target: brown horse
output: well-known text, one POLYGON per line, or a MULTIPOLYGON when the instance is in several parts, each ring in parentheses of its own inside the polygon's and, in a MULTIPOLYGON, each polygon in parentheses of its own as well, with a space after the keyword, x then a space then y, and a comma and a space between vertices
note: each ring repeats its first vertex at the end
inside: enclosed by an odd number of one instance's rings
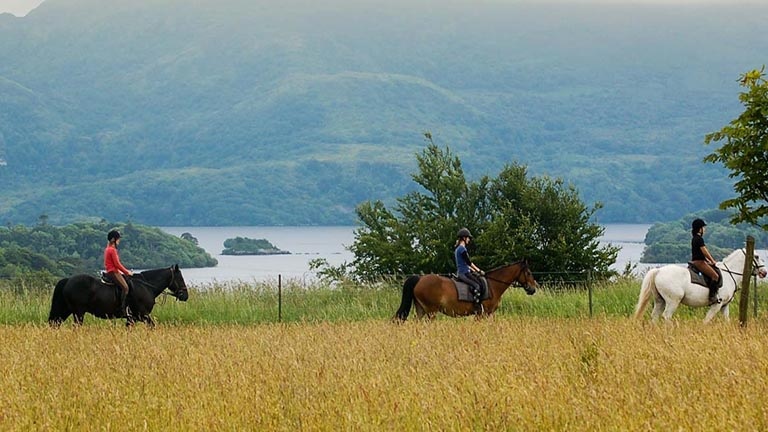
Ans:
MULTIPOLYGON (((426 316, 430 319, 434 318, 438 312, 454 317, 465 316, 475 314, 473 302, 459 301, 456 286, 450 278, 434 274, 429 274, 422 276, 415 275, 408 277, 404 283, 401 304, 393 319, 405 321, 410 313, 411 306, 415 304, 418 319, 426 316)), ((516 283, 523 287, 528 295, 533 295, 538 285, 529 268, 527 261, 523 260, 515 263, 498 267, 486 273, 490 297, 483 302, 484 315, 492 315, 498 307, 502 296, 510 285, 516 283)))

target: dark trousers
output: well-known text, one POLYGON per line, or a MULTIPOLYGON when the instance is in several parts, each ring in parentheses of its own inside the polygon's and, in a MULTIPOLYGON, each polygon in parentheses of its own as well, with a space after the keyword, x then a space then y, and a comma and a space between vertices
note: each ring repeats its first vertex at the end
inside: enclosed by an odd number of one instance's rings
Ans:
POLYGON ((462 274, 458 274, 458 278, 469 285, 470 290, 475 298, 475 303, 480 303, 482 285, 479 279, 476 274, 470 273, 466 273, 462 274))

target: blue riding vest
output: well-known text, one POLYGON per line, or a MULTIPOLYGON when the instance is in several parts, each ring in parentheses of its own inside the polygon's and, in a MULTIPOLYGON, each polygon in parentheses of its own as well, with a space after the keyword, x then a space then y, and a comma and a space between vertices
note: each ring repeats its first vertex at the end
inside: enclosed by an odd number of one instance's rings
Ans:
POLYGON ((462 274, 470 273, 471 271, 469 258, 467 250, 465 245, 461 244, 455 248, 455 259, 457 266, 457 273, 461 275, 462 274))

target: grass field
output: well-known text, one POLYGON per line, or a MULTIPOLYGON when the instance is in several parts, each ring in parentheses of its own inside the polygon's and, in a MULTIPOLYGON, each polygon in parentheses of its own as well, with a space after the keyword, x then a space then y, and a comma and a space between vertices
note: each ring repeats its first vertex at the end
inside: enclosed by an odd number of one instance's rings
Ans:
POLYGON ((389 322, 400 301, 397 287, 331 289, 287 287, 283 296, 283 323, 277 323, 277 295, 268 287, 239 286, 195 288, 188 303, 170 301, 156 305, 157 328, 152 331, 141 324, 127 331, 120 321, 102 321, 89 316, 81 329, 68 323, 56 330, 46 326, 49 291, 35 286, 5 287, 0 291, 0 405, 0 430, 535 430, 768 430, 768 409, 763 401, 768 387, 768 326, 762 312, 741 329, 736 320, 701 325, 704 311, 682 308, 673 325, 656 325, 627 318, 633 309, 640 282, 625 281, 595 287, 593 318, 584 292, 543 290, 531 297, 516 289, 508 293, 497 316, 485 320, 441 318, 433 322, 389 322))

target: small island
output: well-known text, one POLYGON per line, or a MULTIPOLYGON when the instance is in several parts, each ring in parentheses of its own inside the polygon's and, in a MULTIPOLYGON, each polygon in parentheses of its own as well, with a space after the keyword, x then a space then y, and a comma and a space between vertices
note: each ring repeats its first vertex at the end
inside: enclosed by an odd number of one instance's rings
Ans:
POLYGON ((222 255, 279 255, 290 254, 290 252, 278 248, 265 239, 254 239, 239 237, 232 239, 232 238, 224 240, 224 245, 225 249, 222 251, 222 255))

